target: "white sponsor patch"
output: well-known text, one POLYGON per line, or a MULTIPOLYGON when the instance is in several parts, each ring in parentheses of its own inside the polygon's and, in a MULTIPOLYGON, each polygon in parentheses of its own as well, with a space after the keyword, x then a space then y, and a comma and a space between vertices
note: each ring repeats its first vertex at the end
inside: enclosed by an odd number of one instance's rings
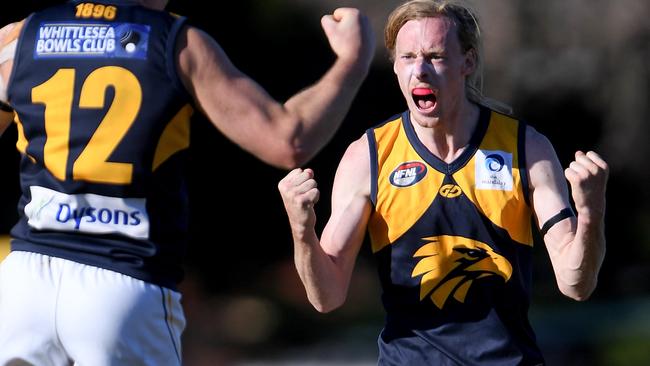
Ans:
POLYGON ((475 156, 475 179, 476 189, 493 190, 512 191, 513 186, 512 167, 512 154, 507 152, 501 151, 478 150, 475 156))
POLYGON ((41 23, 37 32, 37 38, 35 42, 34 53, 34 58, 55 57, 110 57, 146 59, 150 29, 148 25, 129 23, 109 23, 80 21, 75 23, 63 22, 53 22, 41 23))
POLYGON ((28 219, 28 224, 35 229, 46 229, 97 234, 117 233, 139 239, 149 239, 149 220, 146 210, 146 200, 138 198, 122 198, 103 196, 95 194, 64 194, 48 188, 37 186, 30 186, 32 200, 24 208, 25 214, 28 219))

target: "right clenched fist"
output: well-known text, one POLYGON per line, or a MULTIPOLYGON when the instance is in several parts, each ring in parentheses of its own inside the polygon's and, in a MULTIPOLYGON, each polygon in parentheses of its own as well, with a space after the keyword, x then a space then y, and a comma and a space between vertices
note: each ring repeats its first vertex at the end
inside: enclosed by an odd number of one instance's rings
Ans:
POLYGON ((297 168, 288 173, 278 184, 278 188, 282 197, 285 208, 291 225, 294 230, 304 229, 315 225, 316 216, 313 207, 318 201, 320 195, 314 176, 313 170, 297 168))
POLYGON ((364 70, 367 70, 371 63, 374 55, 375 45, 375 37, 369 19, 356 8, 344 8, 337 8, 332 14, 324 15, 321 19, 321 24, 332 49, 339 58, 362 65, 364 70))

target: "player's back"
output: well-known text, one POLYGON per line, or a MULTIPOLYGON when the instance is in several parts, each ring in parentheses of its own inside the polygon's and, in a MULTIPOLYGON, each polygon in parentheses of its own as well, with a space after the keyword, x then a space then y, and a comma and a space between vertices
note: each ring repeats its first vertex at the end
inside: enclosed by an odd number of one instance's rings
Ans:
POLYGON ((113 270, 172 288, 180 280, 181 272, 179 263, 186 235, 188 207, 184 170, 189 137, 190 98, 176 73, 175 60, 176 38, 185 20, 167 13, 145 8, 128 1, 86 2, 73 1, 32 14, 23 22, 8 92, 17 114, 19 133, 18 149, 23 153, 21 165, 21 182, 23 194, 19 203, 20 222, 12 230, 14 250, 27 250, 70 259, 113 270))

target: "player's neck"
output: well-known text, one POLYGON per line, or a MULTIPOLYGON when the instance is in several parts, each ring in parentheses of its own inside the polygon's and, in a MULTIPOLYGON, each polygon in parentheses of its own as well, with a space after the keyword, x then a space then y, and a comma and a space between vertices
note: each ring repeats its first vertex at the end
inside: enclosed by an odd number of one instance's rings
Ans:
POLYGON ((475 104, 465 100, 460 107, 442 117, 434 127, 427 128, 414 124, 417 134, 421 141, 430 151, 433 154, 445 162, 450 163, 460 156, 467 146, 475 129, 478 122, 480 111, 479 107, 475 104))

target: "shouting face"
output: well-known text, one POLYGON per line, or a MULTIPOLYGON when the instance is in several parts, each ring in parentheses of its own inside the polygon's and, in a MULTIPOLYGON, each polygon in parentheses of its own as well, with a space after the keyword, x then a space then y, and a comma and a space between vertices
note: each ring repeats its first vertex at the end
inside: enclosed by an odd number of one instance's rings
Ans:
POLYGON ((467 76, 474 72, 476 60, 474 50, 462 50, 457 32, 457 27, 453 20, 447 17, 441 16, 409 20, 399 31, 396 39, 394 69, 401 90, 405 98, 413 121, 424 127, 435 127, 441 119, 448 118, 458 112, 461 104, 465 99, 465 80, 467 76))

